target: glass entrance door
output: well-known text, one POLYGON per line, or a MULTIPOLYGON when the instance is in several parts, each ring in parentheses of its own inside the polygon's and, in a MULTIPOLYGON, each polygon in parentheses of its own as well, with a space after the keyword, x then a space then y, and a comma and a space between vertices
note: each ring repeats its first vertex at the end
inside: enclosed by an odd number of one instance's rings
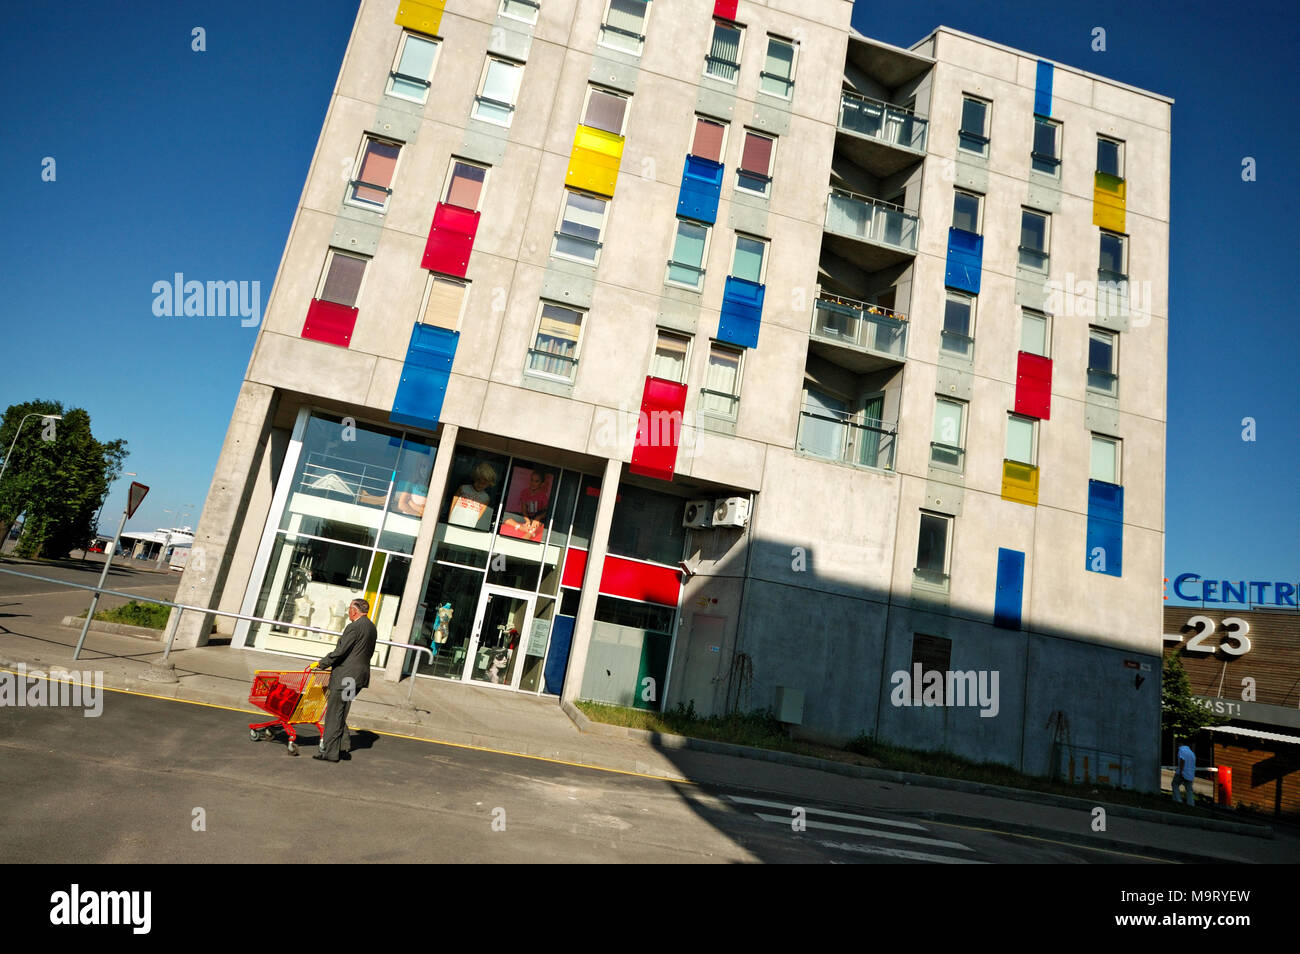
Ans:
POLYGON ((536 594, 487 585, 481 595, 467 660, 467 673, 462 679, 517 689, 520 664, 530 630, 536 594))

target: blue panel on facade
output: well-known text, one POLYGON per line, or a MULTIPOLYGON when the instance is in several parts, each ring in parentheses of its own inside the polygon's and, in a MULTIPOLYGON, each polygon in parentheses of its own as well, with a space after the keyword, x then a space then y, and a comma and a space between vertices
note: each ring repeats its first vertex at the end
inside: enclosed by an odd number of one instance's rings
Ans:
POLYGON ((949 231, 949 238, 946 269, 946 283, 948 287, 978 294, 980 290, 983 239, 982 235, 953 227, 949 231))
POLYGON ((548 653, 543 672, 544 692, 559 695, 561 692, 567 667, 575 621, 574 617, 556 616, 552 628, 548 653))
POLYGON ((458 332, 418 323, 413 330, 390 418, 393 422, 430 429, 437 426, 459 337, 458 332))
POLYGON ((994 625, 998 627, 1018 630, 1021 626, 1025 556, 1023 552, 1006 548, 999 548, 998 555, 994 618, 994 625))
POLYGON ((1034 107, 1035 114, 1047 117, 1051 117, 1053 87, 1054 67, 1052 63, 1040 60, 1037 64, 1034 107))
POLYGON ((685 162, 676 215, 707 223, 714 223, 716 220, 724 169, 723 164, 704 158, 688 155, 685 162))
POLYGON ((1122 575, 1123 505, 1123 487, 1098 480, 1089 480, 1089 489, 1085 565, 1088 570, 1118 577, 1122 575))
POLYGON ((757 348, 766 286, 729 275, 726 280, 719 324, 718 336, 719 340, 747 348, 757 348))

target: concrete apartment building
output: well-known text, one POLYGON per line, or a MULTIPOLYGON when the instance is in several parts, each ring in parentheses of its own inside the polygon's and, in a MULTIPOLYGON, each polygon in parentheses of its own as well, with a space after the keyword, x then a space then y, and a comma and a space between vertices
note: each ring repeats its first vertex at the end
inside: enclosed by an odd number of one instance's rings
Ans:
MULTIPOLYGON (((1158 784, 1171 100, 942 27, 907 50, 854 33, 849 0, 691 0, 363 0, 181 584, 186 601, 280 621, 235 626, 231 644, 318 658, 329 641, 298 627, 341 629, 347 599, 367 596, 381 637, 435 648, 418 674, 517 691, 662 709, 689 703, 701 714, 771 706, 804 736, 842 741, 865 732, 894 743, 1145 788, 1158 784), (897 680, 930 671, 969 673, 943 698, 897 680)), ((185 619, 177 643, 203 643, 214 620, 185 619)), ((374 662, 397 679, 410 661, 381 647, 374 662)))

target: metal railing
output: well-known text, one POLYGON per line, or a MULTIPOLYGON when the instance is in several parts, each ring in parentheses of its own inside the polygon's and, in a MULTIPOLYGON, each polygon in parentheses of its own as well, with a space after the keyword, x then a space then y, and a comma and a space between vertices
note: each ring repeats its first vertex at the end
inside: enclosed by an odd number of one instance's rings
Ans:
POLYGON ((805 405, 801 412, 798 440, 798 448, 801 453, 856 466, 893 470, 894 450, 897 434, 897 425, 873 419, 858 420, 851 414, 805 405))
MULTIPOLYGON (((166 634, 164 653, 160 662, 167 663, 180 619, 187 610, 205 615, 220 616, 259 623, 282 625, 285 621, 185 604, 121 591, 35 575, 0 567, 0 572, 37 581, 91 591, 101 595, 119 596, 130 600, 167 606, 176 611, 172 614, 166 634)), ((432 665, 433 653, 429 647, 380 639, 376 643, 427 654, 432 665)), ((340 634, 336 631, 321 628, 294 624, 293 629, 308 632, 318 633, 337 638, 340 634)), ((85 633, 83 632, 74 651, 73 660, 79 659, 84 645, 85 633)), ((414 677, 408 691, 408 701, 412 698, 414 677)))
POLYGON ((974 339, 970 336, 961 333, 942 329, 941 334, 941 349, 946 352, 970 359, 973 348, 974 339))
POLYGON ((565 382, 572 383, 578 359, 563 354, 535 349, 529 349, 528 371, 533 374, 548 376, 565 382))
POLYGON ((1087 368, 1087 385, 1088 389, 1112 396, 1117 396, 1117 375, 1109 370, 1087 368))
POLYGON ((907 322, 905 316, 887 308, 838 296, 823 294, 815 301, 811 334, 819 339, 885 354, 903 360, 906 354, 907 322))
POLYGON ((828 198, 825 225, 825 229, 861 240, 889 246, 908 252, 916 252, 919 218, 901 207, 881 200, 836 188, 828 198))
POLYGON ((839 123, 840 129, 918 153, 925 153, 928 128, 928 120, 915 115, 913 111, 847 90, 842 90, 839 123))

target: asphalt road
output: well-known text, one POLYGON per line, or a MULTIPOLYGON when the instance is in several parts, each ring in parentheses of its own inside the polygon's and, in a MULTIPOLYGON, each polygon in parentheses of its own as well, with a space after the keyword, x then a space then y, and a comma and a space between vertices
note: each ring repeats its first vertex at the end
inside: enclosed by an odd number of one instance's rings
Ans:
MULTIPOLYGON (((256 718, 237 711, 106 690, 100 716, 88 718, 76 707, 0 706, 0 853, 10 862, 650 862, 812 862, 972 864, 996 862, 1121 862, 1157 860, 1134 853, 1121 853, 925 820, 895 808, 852 807, 724 787, 695 785, 364 731, 353 736, 353 759, 336 765, 313 760, 316 730, 305 727, 300 757, 289 757, 280 742, 250 742, 247 724, 256 718)), ((882 790, 881 803, 897 797, 882 790)))

